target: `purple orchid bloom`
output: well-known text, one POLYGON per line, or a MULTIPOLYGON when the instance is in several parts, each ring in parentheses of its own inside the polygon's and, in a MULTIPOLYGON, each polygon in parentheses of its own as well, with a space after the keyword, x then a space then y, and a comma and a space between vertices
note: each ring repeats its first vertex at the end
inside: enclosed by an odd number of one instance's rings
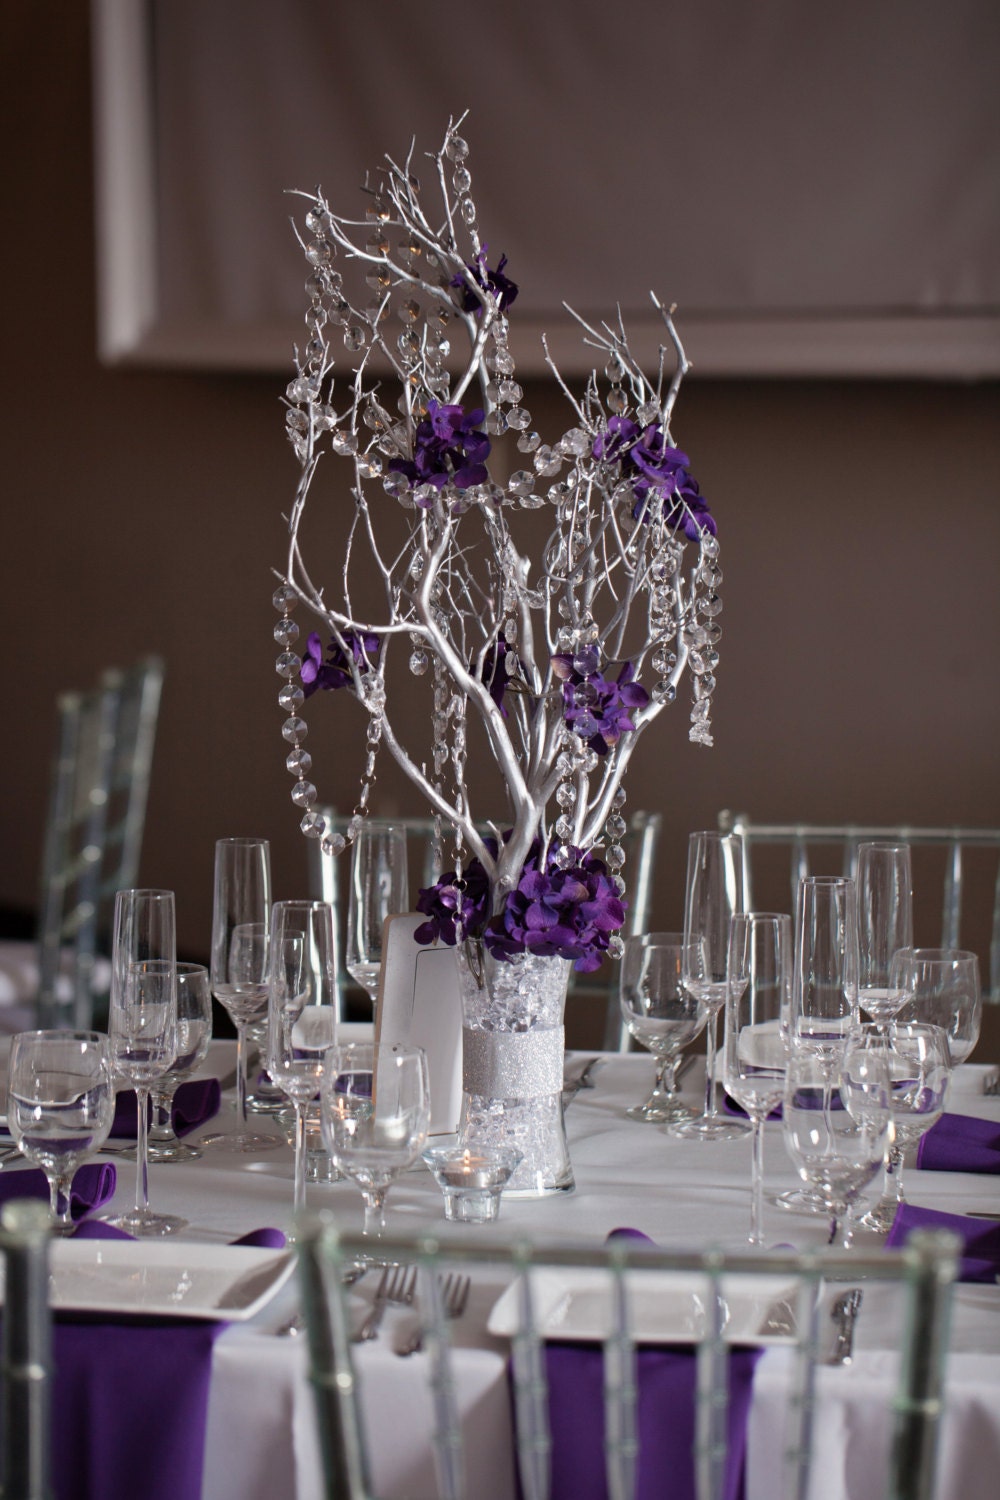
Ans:
POLYGON ((323 661, 323 650, 320 636, 313 631, 308 637, 299 676, 307 699, 318 689, 331 690, 354 686, 350 663, 351 659, 360 674, 366 674, 377 662, 381 643, 377 635, 370 632, 360 633, 347 630, 343 638, 350 654, 349 658, 335 640, 331 641, 327 660, 323 661))
MULTIPOLYGON (((488 267, 486 258, 488 246, 484 244, 475 262, 467 264, 467 270, 482 289, 491 293, 499 311, 507 312, 518 295, 519 287, 503 273, 507 262, 507 256, 502 254, 495 270, 488 267)), ((481 304, 460 274, 456 274, 449 285, 461 292, 460 306, 464 313, 477 313, 481 311, 481 304)))
POLYGON ((689 539, 698 540, 705 529, 715 536, 718 528, 690 471, 688 455, 670 444, 660 424, 650 424, 641 432, 636 423, 625 416, 611 416, 606 429, 595 438, 592 449, 593 456, 607 463, 621 463, 623 476, 630 479, 635 500, 633 515, 639 522, 648 522, 657 505, 665 523, 675 531, 682 530, 689 539))
POLYGON ((567 725, 583 738, 598 755, 606 755, 626 731, 633 731, 636 727, 631 711, 645 706, 650 701, 648 691, 635 679, 635 668, 633 662, 624 662, 615 681, 609 681, 599 672, 583 675, 574 669, 572 657, 559 653, 552 658, 553 670, 563 681, 564 714, 567 725))
POLYGON ((489 437, 478 427, 484 416, 482 408, 466 412, 461 405, 442 404, 432 400, 428 402, 426 415, 416 427, 412 459, 393 459, 388 466, 390 471, 403 474, 414 488, 428 483, 440 492, 450 481, 459 491, 486 482, 489 478, 485 463, 491 448, 489 437))

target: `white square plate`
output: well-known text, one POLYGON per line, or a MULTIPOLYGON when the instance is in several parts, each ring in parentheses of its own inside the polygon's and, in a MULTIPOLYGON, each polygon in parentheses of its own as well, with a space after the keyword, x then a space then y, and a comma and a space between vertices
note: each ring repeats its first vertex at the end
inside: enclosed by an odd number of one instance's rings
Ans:
MULTIPOLYGON (((600 1270, 574 1269, 540 1269, 532 1273, 535 1318, 543 1336, 560 1340, 600 1341, 611 1332, 613 1312, 610 1276, 600 1270)), ((645 1271, 628 1275, 631 1333, 637 1344, 696 1343, 705 1332, 707 1297, 705 1277, 694 1274, 645 1271)), ((726 1342, 753 1345, 788 1344, 795 1340, 795 1287, 772 1277, 744 1277, 721 1284, 726 1311, 724 1334, 726 1342)), ((487 1326, 492 1334, 510 1338, 518 1330, 520 1319, 520 1280, 509 1286, 492 1309, 487 1326)))
POLYGON ((52 1309, 197 1318, 227 1321, 244 1321, 254 1317, 288 1278, 294 1268, 294 1254, 252 1247, 159 1241, 81 1240, 54 1240, 50 1251, 50 1298, 52 1309))

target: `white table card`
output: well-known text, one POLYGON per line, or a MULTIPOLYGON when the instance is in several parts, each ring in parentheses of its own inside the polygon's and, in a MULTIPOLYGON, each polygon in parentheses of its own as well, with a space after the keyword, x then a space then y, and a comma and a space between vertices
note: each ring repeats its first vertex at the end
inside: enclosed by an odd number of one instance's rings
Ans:
POLYGON ((414 932, 427 918, 418 912, 389 915, 384 926, 383 956, 376 1012, 375 1041, 422 1046, 427 1054, 431 1094, 431 1134, 450 1134, 458 1129, 462 1098, 462 1009, 455 949, 443 945, 423 946, 415 942, 414 932))

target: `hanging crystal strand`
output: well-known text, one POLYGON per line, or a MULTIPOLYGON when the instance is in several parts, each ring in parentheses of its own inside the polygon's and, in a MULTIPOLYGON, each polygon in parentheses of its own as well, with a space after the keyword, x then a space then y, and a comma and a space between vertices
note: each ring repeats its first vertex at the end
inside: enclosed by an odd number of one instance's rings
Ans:
MULTIPOLYGON (((626 860, 626 854, 622 842, 627 830, 626 820, 621 810, 626 802, 625 788, 620 786, 615 792, 612 803, 612 811, 605 824, 604 833, 607 843, 604 858, 611 874, 612 882, 618 895, 623 898, 626 891, 626 882, 622 873, 626 860)), ((620 958, 624 952, 625 944, 620 928, 609 937, 608 952, 612 958, 620 958)))
POLYGON ((279 705, 288 715, 282 726, 282 736, 291 748, 286 758, 286 768, 295 779, 291 794, 292 802, 304 812, 300 825, 303 834, 319 837, 325 830, 324 819, 312 810, 317 794, 316 788, 308 778, 313 758, 302 746, 309 729, 300 713, 305 693, 297 680, 302 665, 301 656, 289 649, 297 640, 301 630, 291 616, 298 601, 297 592, 286 581, 273 594, 273 604, 281 616, 274 628, 274 637, 283 648, 275 663, 276 671, 284 680, 278 699, 279 705))
POLYGON ((671 676, 677 663, 677 654, 674 648, 677 632, 677 577, 682 556, 682 547, 672 538, 664 535, 665 529, 658 521, 651 536, 652 561, 650 565, 649 636, 653 646, 650 664, 658 677, 652 688, 652 696, 656 702, 672 703, 676 698, 676 687, 671 676))
POLYGON ((710 716, 711 698, 716 686, 715 669, 720 658, 716 647, 722 632, 716 620, 723 606, 718 590, 723 574, 718 562, 719 546, 717 539, 707 529, 701 534, 700 563, 696 576, 700 590, 692 603, 699 620, 689 631, 689 664, 691 668, 694 699, 689 740, 710 747, 713 743, 710 716))

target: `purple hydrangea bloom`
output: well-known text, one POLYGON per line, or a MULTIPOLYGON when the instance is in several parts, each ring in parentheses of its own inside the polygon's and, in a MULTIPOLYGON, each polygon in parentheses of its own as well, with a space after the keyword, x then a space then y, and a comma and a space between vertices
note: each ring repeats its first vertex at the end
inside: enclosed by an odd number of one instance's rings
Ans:
MULTIPOLYGON (((523 952, 572 960, 577 972, 591 972, 600 965, 611 934, 624 924, 626 908, 603 861, 596 855, 573 848, 571 865, 563 870, 556 862, 554 849, 549 851, 545 870, 539 869, 540 847, 536 841, 527 857, 516 889, 507 898, 503 911, 489 919, 489 885, 481 863, 473 859, 465 871, 461 888, 455 883, 455 871, 446 872, 436 885, 421 891, 416 907, 430 918, 415 933, 416 941, 427 944, 437 939, 452 946, 458 939, 459 914, 465 936, 482 937, 493 957, 504 962, 523 952)), ((495 854, 496 844, 490 839, 490 848, 495 854)))
MULTIPOLYGON (((324 662, 322 643, 318 634, 313 632, 308 637, 300 671, 300 678, 307 698, 318 689, 333 690, 353 686, 350 659, 335 640, 331 641, 328 656, 324 662)), ((376 634, 349 631, 344 633, 344 640, 359 674, 368 673, 377 662, 381 641, 376 634)))
POLYGON ((715 536, 717 527, 697 484, 690 472, 688 455, 668 443, 662 427, 654 422, 642 430, 628 417, 612 416, 608 421, 606 429, 595 438, 592 448, 593 456, 608 463, 621 463, 623 476, 630 479, 635 501, 632 513, 637 520, 648 521, 655 505, 659 503, 665 524, 676 530, 683 530, 688 538, 696 541, 705 529, 715 536))
POLYGON ((432 400, 428 402, 426 415, 417 426, 412 459, 393 459, 388 470, 403 474, 413 487, 429 484, 439 491, 451 481, 459 491, 486 482, 489 474, 484 464, 491 446, 488 436, 478 428, 485 415, 480 408, 466 413, 462 405, 445 405, 432 400))
POLYGON ((645 706, 650 701, 648 692, 635 679, 635 668, 632 662, 624 663, 616 679, 610 682, 599 672, 583 675, 574 668, 572 656, 560 654, 551 658, 554 670, 563 681, 564 714, 567 725, 584 739, 597 754, 606 755, 622 734, 636 728, 631 711, 645 706))
MULTIPOLYGON (((519 287, 503 273, 507 262, 507 256, 502 254, 495 270, 488 267, 486 259, 487 245, 484 244, 475 263, 467 263, 467 269, 479 286, 493 295, 498 310, 507 312, 518 295, 519 287)), ((462 311, 469 313, 480 312, 480 303, 461 275, 456 275, 449 284, 461 292, 460 304, 462 311)))

